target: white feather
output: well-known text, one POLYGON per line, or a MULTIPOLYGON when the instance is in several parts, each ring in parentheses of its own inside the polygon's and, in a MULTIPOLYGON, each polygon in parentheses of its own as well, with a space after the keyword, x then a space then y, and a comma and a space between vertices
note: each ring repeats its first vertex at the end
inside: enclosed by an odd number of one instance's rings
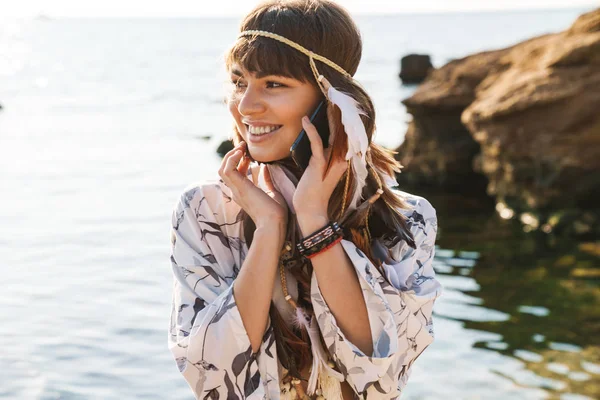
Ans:
POLYGON ((328 375, 339 382, 345 381, 342 374, 336 371, 327 365, 327 355, 322 347, 319 335, 319 331, 316 326, 317 322, 313 315, 311 323, 311 329, 308 331, 311 342, 311 347, 313 358, 312 370, 309 379, 307 389, 307 393, 311 395, 315 394, 320 375, 322 379, 327 379, 328 375))
POLYGON ((357 208, 362 197, 362 191, 366 183, 366 179, 368 175, 367 168, 358 155, 354 155, 352 158, 351 165, 355 179, 356 179, 357 185, 352 195, 350 203, 348 207, 349 210, 353 210, 357 208))
POLYGON ((292 321, 292 324, 298 328, 303 328, 307 330, 307 333, 310 329, 310 327, 306 318, 306 316, 303 308, 299 307, 296 307, 296 312, 295 317, 292 321))
POLYGON ((338 106, 341 112, 341 120, 348 138, 348 149, 345 160, 349 160, 354 155, 360 152, 363 163, 366 163, 366 153, 368 146, 368 139, 365 128, 360 115, 367 115, 359 106, 356 100, 349 95, 339 91, 332 86, 329 86, 328 93, 328 97, 331 102, 338 106))
POLYGON ((348 138, 348 148, 345 159, 347 160, 352 159, 351 165, 357 184, 352 195, 348 210, 356 209, 362 197, 362 191, 366 183, 368 172, 366 165, 366 152, 368 148, 368 139, 366 131, 360 115, 367 115, 360 107, 357 101, 349 95, 339 91, 332 86, 328 84, 328 95, 329 101, 338 106, 341 112, 341 120, 348 138))
MULTIPOLYGON (((310 338, 312 355, 312 367, 307 388, 307 394, 312 395, 316 392, 319 375, 325 374, 339 382, 343 382, 344 378, 342 374, 336 371, 327 365, 327 356, 321 344, 319 336, 319 330, 317 326, 317 322, 314 316, 309 320, 307 315, 301 307, 296 307, 296 319, 293 321, 296 326, 303 326, 306 330, 310 338)), ((320 379, 326 379, 325 375, 320 379)))

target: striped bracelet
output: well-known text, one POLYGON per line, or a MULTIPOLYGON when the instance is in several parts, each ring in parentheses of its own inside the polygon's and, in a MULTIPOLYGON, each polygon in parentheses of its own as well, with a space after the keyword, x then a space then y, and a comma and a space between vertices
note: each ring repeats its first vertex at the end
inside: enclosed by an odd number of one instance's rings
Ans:
POLYGON ((341 240, 343 236, 342 229, 337 222, 331 222, 315 232, 304 238, 296 245, 301 255, 307 258, 310 258, 315 255, 330 248, 341 240))
POLYGON ((338 236, 338 237, 324 247, 309 254, 305 254, 304 256, 309 259, 313 258, 315 256, 324 252, 332 247, 338 243, 343 239, 342 236, 338 236))

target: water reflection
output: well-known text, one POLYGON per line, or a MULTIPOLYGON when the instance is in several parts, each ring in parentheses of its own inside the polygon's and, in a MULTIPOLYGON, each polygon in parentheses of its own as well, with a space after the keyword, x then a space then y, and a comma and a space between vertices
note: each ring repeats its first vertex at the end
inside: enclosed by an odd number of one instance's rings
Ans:
POLYGON ((523 391, 510 398, 529 398, 532 389, 543 390, 536 398, 559 399, 600 399, 600 243, 568 243, 555 238, 529 236, 523 233, 518 224, 497 218, 488 207, 462 207, 453 198, 436 199, 434 195, 428 195, 438 210, 439 224, 436 270, 445 288, 443 300, 436 305, 436 316, 461 323, 464 331, 456 334, 469 332, 488 333, 473 343, 473 348, 497 353, 503 357, 501 361, 482 356, 479 364, 490 372, 506 379, 523 391))

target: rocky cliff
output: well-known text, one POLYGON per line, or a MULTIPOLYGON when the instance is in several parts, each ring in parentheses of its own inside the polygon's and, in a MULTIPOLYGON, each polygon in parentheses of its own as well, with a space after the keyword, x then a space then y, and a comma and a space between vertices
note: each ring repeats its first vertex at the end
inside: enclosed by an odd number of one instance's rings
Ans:
POLYGON ((579 210, 586 215, 587 227, 579 225, 579 233, 591 230, 598 220, 592 211, 599 208, 600 188, 600 8, 579 17, 569 30, 537 37, 505 49, 475 54, 449 63, 433 71, 411 97, 403 101, 413 118, 408 129, 405 142, 400 146, 398 157, 406 167, 399 179, 409 183, 428 184, 447 189, 469 191, 484 186, 488 195, 494 196, 499 204, 518 213, 534 212, 537 227, 549 231, 555 226, 547 224, 565 210, 579 210))

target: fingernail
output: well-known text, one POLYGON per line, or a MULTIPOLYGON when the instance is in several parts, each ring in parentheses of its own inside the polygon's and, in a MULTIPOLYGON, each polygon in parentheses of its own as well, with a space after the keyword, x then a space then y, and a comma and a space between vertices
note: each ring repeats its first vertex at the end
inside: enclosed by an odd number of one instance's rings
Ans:
POLYGON ((306 116, 305 115, 302 119, 302 120, 304 123, 308 123, 309 122, 309 118, 306 116))

